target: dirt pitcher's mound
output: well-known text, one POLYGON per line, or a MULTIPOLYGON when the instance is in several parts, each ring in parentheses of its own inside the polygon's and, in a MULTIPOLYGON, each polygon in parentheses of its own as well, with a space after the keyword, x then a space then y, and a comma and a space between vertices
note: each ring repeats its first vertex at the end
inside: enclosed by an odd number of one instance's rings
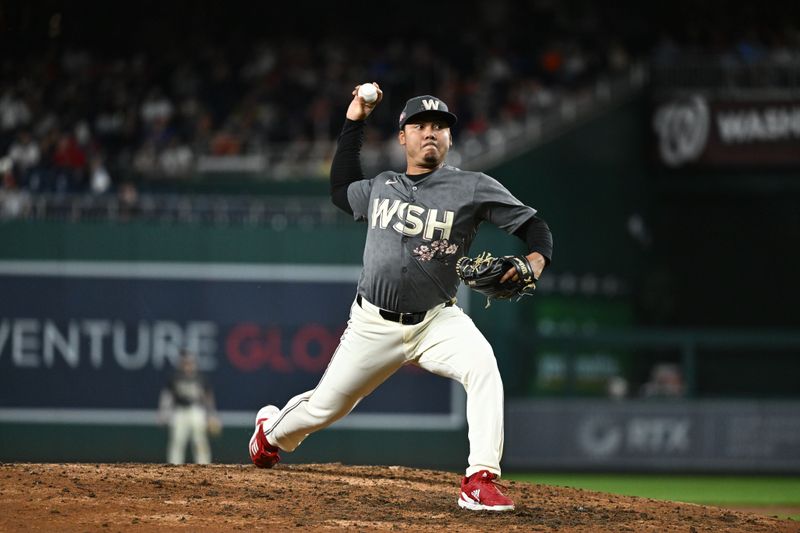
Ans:
POLYGON ((244 530, 277 531, 300 529, 307 531, 355 530, 458 531, 551 531, 617 532, 621 531, 740 532, 799 532, 800 523, 714 508, 508 481, 507 492, 516 502, 517 510, 505 513, 473 512, 460 509, 456 503, 460 478, 456 474, 399 467, 355 467, 336 464, 314 465, 281 465, 269 471, 241 465, 179 466, 128 464, 0 464, 0 531, 141 531, 164 530, 205 531, 244 530))

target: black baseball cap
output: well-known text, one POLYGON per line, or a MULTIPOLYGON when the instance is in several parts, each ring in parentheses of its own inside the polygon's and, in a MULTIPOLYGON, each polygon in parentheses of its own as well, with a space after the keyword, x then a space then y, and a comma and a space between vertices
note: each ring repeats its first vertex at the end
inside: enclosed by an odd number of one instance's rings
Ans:
POLYGON ((436 115, 447 123, 448 127, 451 127, 457 123, 457 116, 449 112, 448 107, 442 100, 430 95, 423 95, 409 99, 406 104, 399 118, 399 128, 402 130, 405 124, 414 117, 423 113, 427 114, 436 115))

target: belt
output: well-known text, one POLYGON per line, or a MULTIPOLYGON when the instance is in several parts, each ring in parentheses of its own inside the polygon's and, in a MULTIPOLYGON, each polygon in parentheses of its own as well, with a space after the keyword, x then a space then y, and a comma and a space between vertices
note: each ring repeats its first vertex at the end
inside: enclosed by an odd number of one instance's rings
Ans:
MULTIPOLYGON (((397 322, 403 325, 415 325, 423 321, 428 311, 426 311, 411 313, 399 313, 379 308, 378 309, 380 315, 385 319, 390 321, 397 322)), ((356 300, 359 306, 363 308, 362 301, 362 296, 358 294, 356 300)), ((454 300, 447 301, 444 306, 449 307, 454 305, 454 300)))

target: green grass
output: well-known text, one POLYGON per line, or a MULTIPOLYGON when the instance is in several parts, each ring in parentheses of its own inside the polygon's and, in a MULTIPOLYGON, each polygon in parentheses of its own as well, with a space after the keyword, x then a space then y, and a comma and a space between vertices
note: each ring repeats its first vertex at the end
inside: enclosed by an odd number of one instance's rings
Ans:
POLYGON ((709 505, 728 506, 800 506, 800 477, 732 476, 697 476, 626 474, 564 474, 542 473, 504 473, 503 479, 550 485, 563 486, 610 493, 709 505))

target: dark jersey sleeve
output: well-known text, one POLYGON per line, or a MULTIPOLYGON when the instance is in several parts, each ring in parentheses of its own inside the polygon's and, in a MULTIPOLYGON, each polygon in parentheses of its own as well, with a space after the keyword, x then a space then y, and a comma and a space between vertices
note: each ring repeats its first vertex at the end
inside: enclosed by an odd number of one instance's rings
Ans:
POLYGON ((548 225, 544 220, 534 215, 521 225, 513 234, 522 240, 526 243, 530 252, 538 252, 545 258, 547 266, 551 263, 553 246, 552 235, 548 225))
POLYGON ((336 151, 333 158, 330 172, 331 196, 332 203, 349 214, 353 215, 353 210, 348 200, 347 190, 350 184, 364 179, 364 175, 360 160, 360 153, 363 142, 365 122, 346 119, 338 140, 336 151))

